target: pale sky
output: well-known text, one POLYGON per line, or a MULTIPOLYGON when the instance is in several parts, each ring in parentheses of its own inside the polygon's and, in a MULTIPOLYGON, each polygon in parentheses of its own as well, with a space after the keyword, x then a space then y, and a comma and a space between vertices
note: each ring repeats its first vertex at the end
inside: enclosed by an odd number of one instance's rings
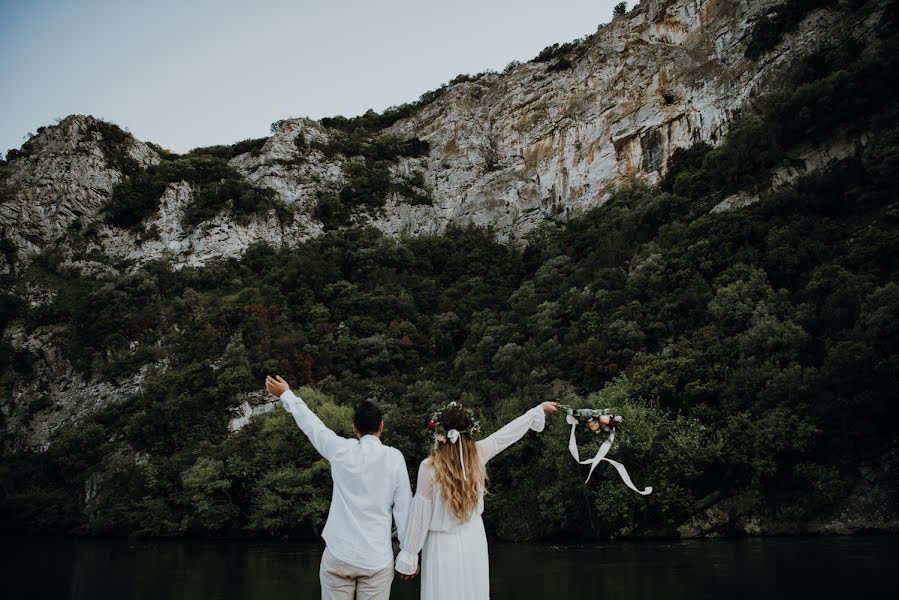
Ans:
POLYGON ((610 21, 615 0, 258 0, 239 2, 223 0, 0 0, 0 152, 21 146, 27 133, 73 113, 94 115, 124 127, 140 139, 157 143, 176 152, 268 135, 271 122, 290 117, 351 116, 414 100, 459 74, 502 69, 512 60, 527 61, 548 45, 592 34, 600 24, 610 21))

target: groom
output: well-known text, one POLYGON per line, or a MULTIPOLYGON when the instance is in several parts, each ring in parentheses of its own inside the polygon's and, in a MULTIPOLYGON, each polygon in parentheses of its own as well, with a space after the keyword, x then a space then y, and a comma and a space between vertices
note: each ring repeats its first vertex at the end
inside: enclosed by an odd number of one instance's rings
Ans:
POLYGON ((404 458, 399 450, 382 444, 379 439, 384 427, 380 410, 370 402, 364 402, 355 409, 353 429, 357 439, 342 438, 329 429, 289 387, 288 383, 279 376, 267 376, 266 389, 280 399, 317 451, 330 463, 333 482, 333 492, 328 518, 322 534, 326 544, 320 567, 320 577, 323 600, 388 599, 393 578, 394 562, 391 534, 391 519, 396 521, 399 539, 404 541, 412 492, 404 458))

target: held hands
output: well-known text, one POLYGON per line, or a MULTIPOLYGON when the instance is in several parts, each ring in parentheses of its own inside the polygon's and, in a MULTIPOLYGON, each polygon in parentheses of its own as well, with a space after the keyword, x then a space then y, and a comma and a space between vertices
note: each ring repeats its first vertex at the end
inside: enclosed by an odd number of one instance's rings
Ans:
POLYGON ((408 575, 404 574, 400 574, 401 579, 406 580, 411 580, 413 579, 419 574, 420 570, 420 566, 418 566, 414 574, 408 575))
POLYGON ((549 413, 558 412, 559 402, 552 402, 548 401, 541 404, 541 405, 545 413, 549 413))
POLYGON ((273 378, 267 375, 265 384, 268 392, 278 397, 290 389, 289 385, 284 379, 279 376, 273 378))

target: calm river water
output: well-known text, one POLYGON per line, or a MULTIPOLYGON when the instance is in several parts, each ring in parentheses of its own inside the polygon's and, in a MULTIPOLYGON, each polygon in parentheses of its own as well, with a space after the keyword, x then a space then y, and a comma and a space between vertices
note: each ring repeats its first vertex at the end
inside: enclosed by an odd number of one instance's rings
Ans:
MULTIPOLYGON (((825 538, 782 538, 692 542, 622 542, 576 545, 513 544, 491 543, 491 598, 523 600, 570 598, 697 600, 702 598, 770 600, 792 599, 883 598, 891 596, 899 573, 899 537, 889 536, 825 538)), ((117 599, 176 600, 317 599, 319 595, 317 568, 323 547, 313 543, 201 542, 150 542, 56 539, 0 539, 4 599, 117 599)), ((391 599, 418 599, 418 584, 395 579, 391 599)))

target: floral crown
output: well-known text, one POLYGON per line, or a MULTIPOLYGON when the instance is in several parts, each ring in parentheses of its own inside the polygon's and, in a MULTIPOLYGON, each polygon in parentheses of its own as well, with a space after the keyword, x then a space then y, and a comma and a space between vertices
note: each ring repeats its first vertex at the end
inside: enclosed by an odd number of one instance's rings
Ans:
POLYGON ((458 430, 458 433, 466 433, 470 436, 481 432, 480 422, 475 415, 474 411, 455 401, 452 401, 438 408, 432 415, 430 420, 427 425, 428 430, 434 432, 435 438, 438 442, 446 442, 448 432, 443 422, 444 413, 451 409, 458 409, 463 411, 469 422, 469 427, 463 430, 458 430))

